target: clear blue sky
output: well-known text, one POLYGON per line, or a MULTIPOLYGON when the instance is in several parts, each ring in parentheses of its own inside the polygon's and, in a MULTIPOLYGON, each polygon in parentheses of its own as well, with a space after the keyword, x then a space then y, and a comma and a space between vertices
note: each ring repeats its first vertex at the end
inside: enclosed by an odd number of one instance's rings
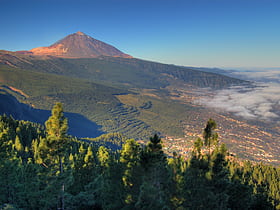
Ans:
POLYGON ((81 31, 99 40, 106 42, 135 57, 165 63, 190 66, 219 67, 280 67, 280 0, 99 0, 76 0, 0 0, 0 49, 11 50, 26 50, 41 46, 48 46, 69 34, 81 31))

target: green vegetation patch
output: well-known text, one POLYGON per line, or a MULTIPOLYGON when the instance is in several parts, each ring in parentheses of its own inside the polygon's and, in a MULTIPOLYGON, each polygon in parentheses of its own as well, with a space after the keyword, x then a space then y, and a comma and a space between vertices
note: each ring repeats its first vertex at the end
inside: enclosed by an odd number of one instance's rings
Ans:
POLYGON ((139 113, 136 118, 144 122, 149 125, 153 128, 161 133, 161 134, 166 135, 181 137, 185 134, 183 132, 182 121, 188 120, 188 114, 191 110, 195 108, 170 100, 163 98, 152 97, 144 95, 126 94, 128 95, 121 95, 117 96, 120 101, 125 104, 135 107, 139 113))
POLYGON ((175 153, 170 158, 164 153, 161 138, 156 134, 149 138, 147 143, 141 145, 131 138, 127 140, 120 134, 106 134, 94 139, 86 139, 80 140, 67 134, 67 121, 63 113, 62 105, 58 102, 52 110, 52 114, 46 122, 44 128, 40 125, 25 121, 20 121, 4 116, 0 116, 0 209, 7 209, 280 209, 280 167, 254 163, 247 161, 242 162, 234 157, 230 156, 225 145, 219 143, 215 132, 216 124, 212 119, 208 121, 203 134, 203 139, 197 139, 194 145, 189 159, 184 159, 175 153), (110 145, 118 147, 110 149, 110 145))

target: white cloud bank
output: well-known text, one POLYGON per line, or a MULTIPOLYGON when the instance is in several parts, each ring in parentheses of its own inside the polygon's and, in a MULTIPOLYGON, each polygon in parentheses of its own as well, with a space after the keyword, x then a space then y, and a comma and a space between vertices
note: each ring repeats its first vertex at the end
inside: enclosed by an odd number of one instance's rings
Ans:
POLYGON ((261 82, 271 82, 280 83, 280 69, 276 68, 275 69, 265 70, 253 70, 239 71, 235 71, 231 72, 232 76, 236 76, 241 78, 243 79, 247 79, 256 81, 261 82))
POLYGON ((204 97, 197 101, 199 104, 203 105, 220 110, 230 112, 248 119, 256 119, 271 120, 279 118, 280 112, 280 83, 259 83, 258 87, 232 87, 232 88, 215 92, 213 97, 204 97))

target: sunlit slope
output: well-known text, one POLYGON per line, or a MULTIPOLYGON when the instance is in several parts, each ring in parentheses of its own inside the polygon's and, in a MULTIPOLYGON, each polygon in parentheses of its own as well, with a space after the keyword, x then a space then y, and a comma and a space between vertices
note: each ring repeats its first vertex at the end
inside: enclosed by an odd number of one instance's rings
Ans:
POLYGON ((67 112, 79 113, 101 126, 103 131, 108 132, 121 132, 129 136, 134 137, 148 135, 155 132, 155 130, 141 120, 135 118, 137 111, 133 110, 133 108, 126 106, 120 102, 116 95, 130 93, 127 90, 99 84, 79 79, 43 73, 28 71, 5 66, 0 66, 0 83, 3 94, 4 90, 8 94, 12 95, 22 102, 31 105, 36 108, 49 110, 53 104, 58 101, 63 103, 67 112))
POLYGON ((213 73, 200 71, 196 69, 158 63, 132 58, 104 57, 106 56, 95 58, 88 58, 70 59, 50 57, 39 57, 19 55, 11 52, 2 51, 0 54, 0 63, 19 68, 36 71, 69 76, 77 78, 85 78, 89 80, 107 82, 134 88, 162 88, 172 84, 182 83, 199 87, 215 88, 215 89, 228 87, 232 85, 238 85, 247 83, 245 81, 213 73))
MULTIPOLYGON (((275 162, 279 161, 278 155, 279 145, 276 140, 279 135, 273 131, 264 136, 264 125, 255 127, 255 122, 251 125, 238 119, 234 121, 233 116, 216 113, 212 110, 187 101, 185 97, 181 97, 178 91, 182 86, 192 96, 192 91, 198 87, 211 88, 225 88, 231 85, 249 84, 244 81, 217 75, 170 65, 166 65, 132 59, 108 58, 108 57, 88 59, 36 58, 28 56, 19 56, 10 54, 1 57, 0 74, 0 87, 4 93, 13 96, 21 102, 32 106, 36 109, 49 110, 56 101, 63 102, 66 112, 79 114, 96 123, 103 132, 121 132, 128 138, 143 139, 148 139, 153 133, 157 132, 166 137, 165 143, 167 150, 171 152, 175 150, 183 154, 188 153, 187 149, 202 131, 201 129, 209 118, 214 118, 220 126, 221 140, 229 145, 233 152, 247 158, 264 161, 275 162), (249 140, 252 144, 249 149, 243 149, 247 145, 249 140), (251 137, 247 141, 248 133, 251 137), (3 57, 10 58, 4 61, 3 57), (266 148, 271 148, 268 153, 266 148)), ((78 130, 82 123, 76 123, 78 130)), ((75 120, 79 122, 80 117, 75 120)))
POLYGON ((187 119, 190 113, 196 113, 198 108, 170 100, 169 90, 165 87, 185 85, 193 87, 212 88, 216 89, 228 87, 234 85, 247 84, 247 82, 240 80, 216 74, 195 70, 195 69, 157 63, 131 58, 104 57, 71 59, 50 57, 51 56, 39 57, 19 54, 5 51, 1 51, 0 63, 2 63, 1 68, 0 79, 1 85, 11 86, 23 92, 25 96, 17 92, 16 97, 25 103, 31 104, 37 108, 44 109, 50 109, 54 102, 59 101, 65 104, 66 111, 82 114, 84 116, 102 126, 102 130, 106 132, 120 132, 129 137, 140 139, 148 137, 153 133, 158 132, 164 135, 184 137, 184 129, 181 123, 187 119), (146 89, 155 91, 154 95, 145 94, 146 89), (139 102, 135 104, 130 102, 134 100, 139 102))
POLYGON ((64 76, 13 68, 14 67, 0 66, 0 82, 1 88, 22 102, 31 105, 35 108, 49 110, 54 103, 58 101, 63 103, 66 111, 80 114, 97 123, 104 132, 120 132, 129 137, 140 139, 147 138, 153 133, 158 132, 164 135, 179 136, 184 136, 182 121, 186 119, 190 112, 197 112, 196 108, 178 103, 169 100, 165 92, 158 90, 154 90, 153 94, 142 90, 135 92, 130 91, 124 88, 117 88, 113 86, 104 85, 92 82, 87 80, 64 76))

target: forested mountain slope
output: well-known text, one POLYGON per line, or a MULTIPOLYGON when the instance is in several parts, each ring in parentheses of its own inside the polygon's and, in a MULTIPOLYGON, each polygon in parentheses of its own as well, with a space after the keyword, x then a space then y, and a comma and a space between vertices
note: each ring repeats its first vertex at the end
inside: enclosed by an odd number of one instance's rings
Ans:
MULTIPOLYGON (((19 102, 16 98, 0 88, 0 115, 4 115, 11 116, 17 119, 25 120, 42 124, 47 120, 50 114, 50 110, 36 109, 26 104, 19 102)), ((76 113, 68 113, 70 112, 64 114, 68 119, 68 121, 70 128, 68 132, 72 135, 79 137, 96 137, 104 133, 100 130, 100 126, 81 115, 76 113)))
MULTIPOLYGON (((6 86, 11 86, 26 93, 30 97, 23 97, 16 93, 15 97, 22 102, 30 104, 40 109, 50 109, 48 105, 56 101, 60 101, 64 103, 67 111, 81 114, 100 125, 103 131, 112 132, 121 132, 129 136, 136 138, 147 137, 148 133, 153 132, 163 132, 164 130, 173 135, 183 135, 181 126, 171 116, 166 119, 159 119, 165 116, 160 113, 156 115, 159 122, 173 121, 173 129, 167 128, 166 130, 167 125, 150 124, 155 121, 146 120, 141 111, 146 111, 142 105, 135 107, 121 103, 117 95, 131 93, 130 89, 134 91, 135 96, 144 89, 155 89, 159 94, 168 95, 168 91, 164 88, 171 85, 187 84, 196 87, 203 87, 220 88, 234 85, 247 84, 247 82, 215 74, 198 71, 175 66, 156 63, 130 58, 107 57, 71 59, 48 57, 41 57, 10 52, 2 51, 0 58, 0 84, 6 86)), ((158 108, 154 106, 156 113, 159 108, 163 111, 168 108, 165 104, 167 98, 163 97, 158 108)), ((149 103, 153 101, 146 97, 142 103, 149 103)), ((182 105, 174 103, 174 107, 182 106, 179 110, 184 109, 182 105)))
POLYGON ((56 104, 52 110, 52 114, 46 122, 45 129, 40 125, 25 121, 18 121, 5 116, 0 116, 0 204, 1 208, 26 209, 165 209, 280 209, 280 169, 272 166, 253 163, 248 161, 242 162, 230 156, 224 144, 219 143, 215 130, 216 126, 214 120, 209 120, 204 128, 203 139, 198 139, 194 144, 191 157, 186 160, 174 153, 171 159, 164 154, 162 142, 158 135, 151 137, 148 143, 141 146, 132 139, 127 140, 117 134, 104 135, 95 140, 80 141, 76 138, 67 135, 67 120, 64 116, 61 104, 56 104), (122 142, 122 150, 111 150, 102 142, 114 143, 114 137, 118 142, 122 142))
MULTIPOLYGON (((235 154, 247 159, 276 163, 280 161, 278 156, 280 145, 277 139, 280 134, 279 129, 262 127, 262 122, 251 123, 226 113, 220 113, 192 102, 199 98, 200 91, 207 89, 210 95, 212 91, 233 86, 252 85, 248 82, 209 72, 202 71, 196 68, 162 64, 124 56, 109 56, 103 53, 96 57, 72 56, 71 58, 64 55, 58 57, 47 53, 43 55, 25 52, 18 52, 0 51, 0 87, 5 93, 15 97, 18 102, 13 103, 15 108, 2 102, 2 113, 11 114, 18 119, 28 119, 40 122, 45 120, 43 112, 39 120, 35 119, 35 115, 30 112, 37 110, 51 110, 51 104, 59 101, 63 103, 66 111, 80 117, 74 119, 78 122, 76 128, 71 128, 71 133, 81 137, 80 126, 91 128, 96 123, 100 131, 105 133, 120 132, 129 138, 146 141, 152 132, 164 136, 170 152, 175 146, 181 154, 188 154, 190 146, 197 136, 204 121, 211 117, 219 120, 222 140, 228 144, 235 154), (17 104, 26 104, 25 109, 17 109, 17 104), (246 136, 246 142, 241 139, 246 136), (33 117, 23 118, 29 115, 33 117)), ((89 38, 82 34, 73 34, 70 41, 66 38, 65 46, 77 40, 77 53, 89 38)), ((95 126, 92 131, 82 132, 86 137, 95 137, 97 131, 95 126)))
MULTIPOLYGON (((250 125, 228 115, 224 115, 192 103, 185 99, 178 89, 183 88, 191 98, 197 96, 192 93, 202 87, 208 90, 236 85, 251 85, 248 82, 214 74, 168 65, 134 59, 106 57, 75 59, 71 59, 48 57, 37 57, 2 51, 0 70, 0 85, 20 102, 41 110, 50 110, 50 104, 59 101, 63 103, 67 112, 79 114, 92 122, 86 125, 98 124, 101 132, 120 132, 127 137, 144 140, 148 138, 151 133, 159 133, 169 139, 168 141, 169 148, 176 146, 178 150, 185 154, 205 120, 210 117, 214 117, 222 125, 221 129, 223 133, 222 140, 227 143, 237 155, 254 160, 277 163, 279 159, 278 153, 280 146, 277 142, 278 135, 277 131, 267 132, 267 129, 254 124, 250 125), (241 139, 246 133, 250 132, 249 140, 252 145, 251 150, 244 150, 244 146, 249 145, 241 139), (234 133, 227 139, 225 133, 234 133), (265 148, 272 148, 269 152, 265 148), (245 127, 246 131, 242 132, 245 127), (171 139, 179 139, 177 141, 171 139)), ((92 132, 88 131, 86 137, 95 137, 96 128, 92 132)), ((80 136, 76 127, 75 135, 80 136)), ((24 116, 25 114, 18 115, 16 112, 14 116, 24 116)))
MULTIPOLYGON (((2 90, 7 92, 15 97, 21 102, 27 104, 28 106, 33 106, 37 109, 49 110, 51 108, 49 105, 55 102, 60 101, 64 103, 68 112, 80 114, 84 116, 93 122, 96 122, 104 132, 117 132, 122 131, 125 135, 137 137, 144 136, 151 132, 156 132, 151 126, 136 118, 139 112, 134 108, 121 103, 117 97, 118 95, 131 93, 128 90, 107 85, 91 82, 87 80, 77 79, 69 77, 29 71, 19 69, 12 67, 0 67, 0 83, 2 90)), ((18 110, 23 112, 27 110, 32 111, 31 107, 27 109, 16 109, 16 107, 7 107, 2 100, 3 113, 8 110, 7 114, 11 114, 19 119, 27 119, 20 117, 29 114, 27 113, 16 114, 18 110)), ((91 135, 88 131, 86 137, 94 137, 96 132, 94 128, 91 135)), ((78 128, 74 128, 78 133, 80 125, 78 128)), ((36 120, 36 122, 42 122, 42 120, 36 120)), ((73 134, 80 136, 77 132, 73 134)))
POLYGON ((233 85, 250 84, 248 82, 213 73, 205 72, 190 68, 181 67, 173 65, 162 64, 133 58, 124 58, 104 56, 100 56, 97 58, 84 58, 70 59, 51 57, 41 57, 22 55, 16 53, 4 51, 0 52, 0 63, 11 66, 23 69, 68 76, 79 78, 85 78, 94 81, 101 81, 125 85, 129 85, 129 87, 150 88, 162 88, 168 85, 180 82, 199 87, 223 88, 233 85))

